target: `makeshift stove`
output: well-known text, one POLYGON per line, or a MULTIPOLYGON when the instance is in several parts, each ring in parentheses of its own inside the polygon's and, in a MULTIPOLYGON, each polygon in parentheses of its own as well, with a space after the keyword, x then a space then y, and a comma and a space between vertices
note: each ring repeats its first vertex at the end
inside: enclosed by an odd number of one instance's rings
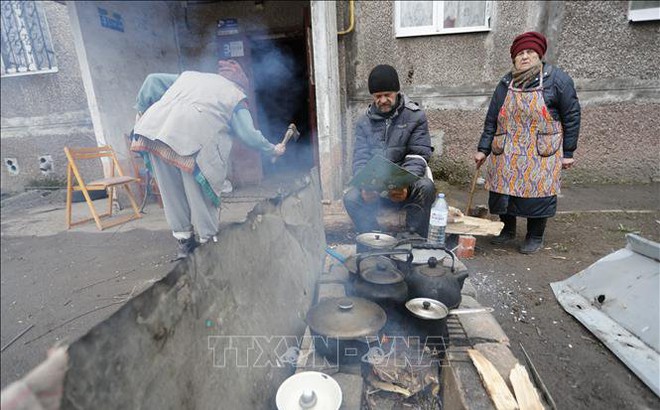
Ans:
MULTIPOLYGON (((365 384, 360 406, 347 408, 380 409, 395 406, 430 409, 439 408, 440 372, 448 340, 447 318, 461 302, 461 290, 468 270, 449 250, 427 244, 424 238, 411 236, 395 237, 380 233, 371 233, 357 236, 359 253, 348 256, 333 254, 349 272, 341 283, 331 284, 336 291, 331 294, 319 294, 319 302, 310 309, 306 317, 311 341, 307 347, 301 347, 301 355, 313 356, 313 361, 322 363, 321 371, 332 369, 361 377, 365 384)), ((287 394, 298 397, 297 408, 318 408, 301 406, 309 401, 315 386, 296 383, 296 391, 287 394)), ((336 395, 316 398, 316 403, 336 403, 336 395)), ((310 374, 308 379, 318 382, 319 378, 310 374)))

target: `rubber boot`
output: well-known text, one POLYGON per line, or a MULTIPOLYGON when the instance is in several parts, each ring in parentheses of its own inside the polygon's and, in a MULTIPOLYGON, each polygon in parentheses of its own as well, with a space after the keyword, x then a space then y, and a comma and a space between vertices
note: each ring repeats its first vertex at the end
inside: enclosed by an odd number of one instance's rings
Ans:
POLYGON ((547 221, 547 218, 528 218, 527 223, 527 233, 524 242, 520 248, 519 251, 524 254, 532 254, 537 252, 543 248, 543 237, 547 221))
POLYGON ((500 245, 512 242, 515 240, 516 230, 516 217, 512 215, 505 214, 500 216, 500 221, 504 222, 504 226, 502 230, 499 235, 491 239, 491 243, 496 245, 500 245))

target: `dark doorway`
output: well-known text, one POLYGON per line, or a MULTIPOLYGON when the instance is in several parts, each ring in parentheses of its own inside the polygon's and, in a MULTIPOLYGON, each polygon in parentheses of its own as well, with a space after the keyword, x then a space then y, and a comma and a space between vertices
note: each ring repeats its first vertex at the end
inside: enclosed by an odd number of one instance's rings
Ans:
POLYGON ((269 141, 276 144, 281 141, 289 124, 295 123, 301 135, 297 142, 291 141, 287 144, 287 153, 274 163, 269 160, 263 161, 264 176, 281 171, 306 171, 314 166, 312 131, 310 124, 309 77, 306 49, 306 43, 303 33, 298 33, 262 38, 253 37, 250 41, 252 71, 257 115, 260 129, 269 141))

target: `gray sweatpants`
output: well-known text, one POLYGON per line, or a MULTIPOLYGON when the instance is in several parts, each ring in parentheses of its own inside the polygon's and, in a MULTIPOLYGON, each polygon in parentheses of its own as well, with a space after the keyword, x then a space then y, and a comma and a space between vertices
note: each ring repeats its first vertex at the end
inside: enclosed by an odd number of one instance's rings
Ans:
POLYGON ((197 233, 201 242, 205 242, 217 234, 219 229, 219 210, 204 193, 199 183, 195 180, 193 175, 169 164, 156 155, 150 154, 150 158, 161 195, 166 219, 176 239, 189 239, 193 233, 193 226, 197 233))

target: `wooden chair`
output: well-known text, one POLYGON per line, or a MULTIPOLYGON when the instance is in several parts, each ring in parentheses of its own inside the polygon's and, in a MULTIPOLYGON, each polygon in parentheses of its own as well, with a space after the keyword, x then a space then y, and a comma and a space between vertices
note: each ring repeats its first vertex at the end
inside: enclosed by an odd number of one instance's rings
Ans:
POLYGON ((97 226, 101 230, 136 219, 141 217, 138 206, 132 193, 129 184, 138 181, 133 177, 124 175, 113 150, 110 146, 103 146, 90 148, 73 148, 65 147, 64 150, 68 160, 67 171, 67 187, 66 216, 67 228, 94 220, 97 226), (105 178, 86 183, 83 179, 75 160, 103 159, 108 157, 111 161, 111 168, 110 177, 105 178), (125 187, 134 212, 130 214, 103 223, 100 219, 112 216, 112 201, 116 187, 125 187), (73 191, 81 191, 92 213, 92 217, 74 222, 72 220, 72 203, 73 191), (100 191, 102 190, 108 191, 108 212, 98 215, 88 191, 100 191), (75 175, 76 182, 75 186, 73 179, 75 175))

